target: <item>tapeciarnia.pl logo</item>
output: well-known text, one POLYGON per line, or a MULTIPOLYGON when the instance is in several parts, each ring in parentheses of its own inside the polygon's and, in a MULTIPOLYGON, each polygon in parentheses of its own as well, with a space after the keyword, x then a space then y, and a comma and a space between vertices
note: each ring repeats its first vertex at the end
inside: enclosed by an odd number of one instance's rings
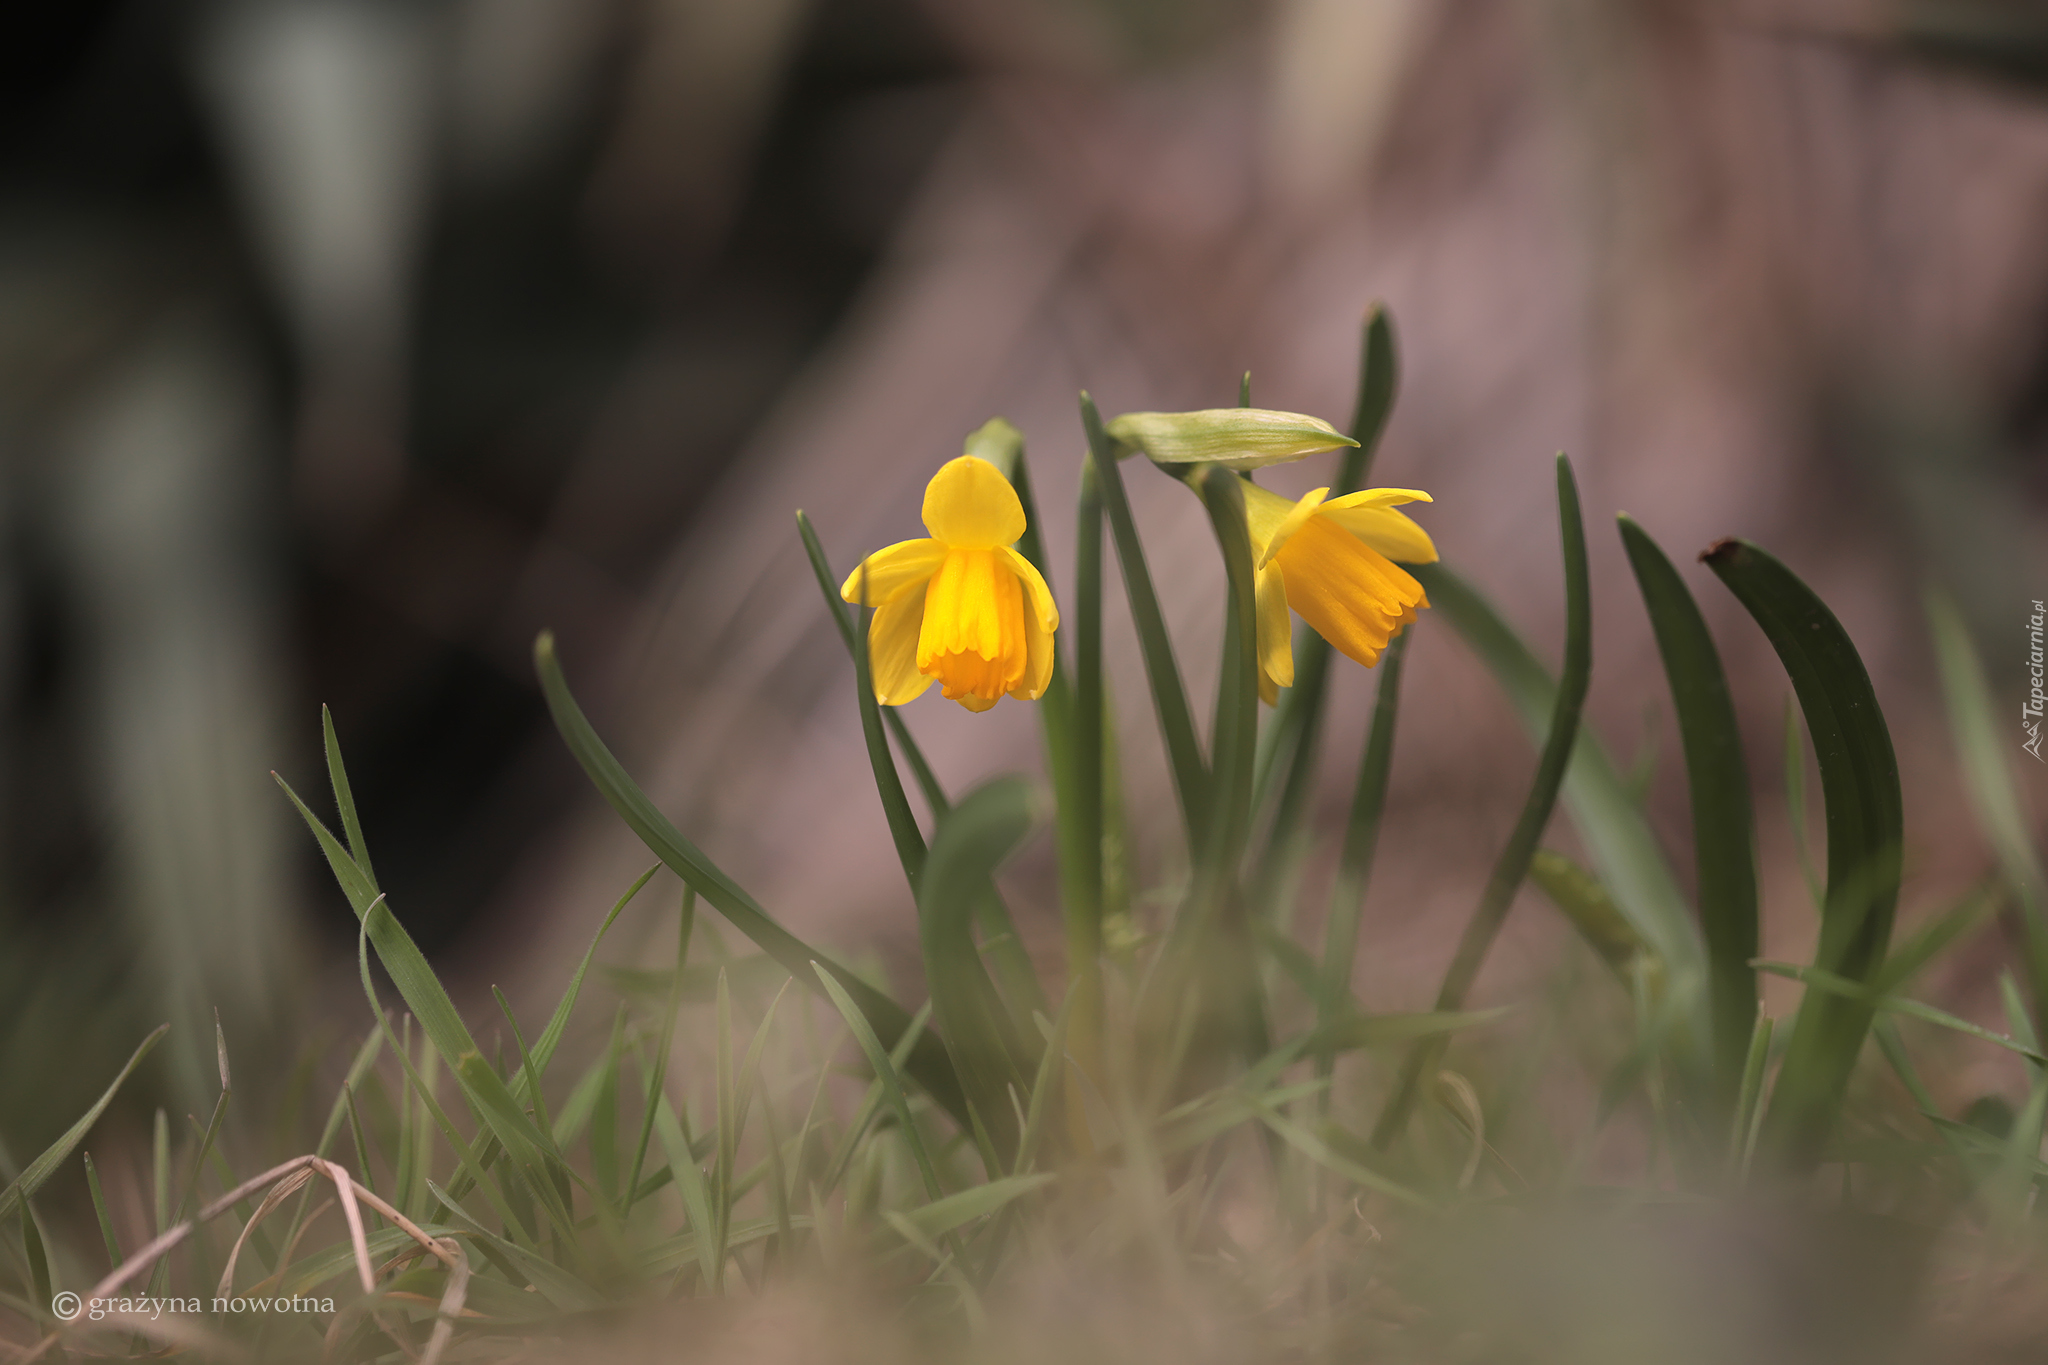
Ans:
POLYGON ((2044 708, 2048 708, 2048 691, 2044 688, 2044 635, 2044 621, 2048 621, 2048 608, 2042 600, 2034 600, 2029 625, 2029 643, 2028 670, 2030 677, 2030 693, 2023 705, 2022 725, 2027 737, 2022 748, 2039 761, 2048 762, 2042 753, 2044 708))

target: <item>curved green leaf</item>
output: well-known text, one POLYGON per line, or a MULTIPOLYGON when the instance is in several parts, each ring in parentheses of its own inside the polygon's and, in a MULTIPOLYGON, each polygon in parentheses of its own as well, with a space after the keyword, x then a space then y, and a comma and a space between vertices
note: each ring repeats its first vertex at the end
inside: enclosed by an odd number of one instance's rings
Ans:
POLYGON ((989 892, 993 871, 1021 844, 1035 822, 1032 793, 1022 778, 1002 776, 967 793, 937 825, 919 897, 919 925, 924 964, 935 1013, 967 1095, 1001 1154, 1014 1154, 1019 1136, 1011 1092, 1025 1097, 1038 1059, 1028 1050, 987 973, 971 931, 972 907, 989 892))
POLYGON ((170 1024, 160 1025, 144 1039, 95 1104, 54 1143, 30 1162, 16 1179, 0 1192, 0 1224, 35 1194, 84 1138, 111 1102, 120 1088, 148 1054, 169 1031, 170 1024))
MULTIPOLYGON (((1598 874, 1624 915, 1667 967, 1669 989, 1678 996, 1704 974, 1703 950, 1691 911, 1641 809, 1627 789, 1597 737, 1583 728, 1576 739, 1562 795, 1598 874)), ((1472 585, 1441 563, 1409 567, 1428 593, 1433 614, 1451 625, 1494 674, 1530 734, 1545 735, 1556 697, 1556 683, 1525 643, 1472 585)))
MULTIPOLYGON (((1900 883, 1903 831, 1902 799, 1894 750, 1866 669, 1846 631, 1820 598, 1776 558, 1748 542, 1724 539, 1702 557, 1762 627, 1793 683, 1816 753, 1825 803, 1828 851, 1828 886, 1814 968, 1852 982, 1865 984, 1880 970, 1888 946, 1900 883)), ((1808 1170, 1820 1160, 1873 1012, 1869 1001, 1828 993, 1809 993, 1798 1012, 1763 1127, 1763 1147, 1791 1170, 1808 1170)))
MULTIPOLYGON (((1522 813, 1501 852, 1448 968, 1434 1008, 1441 1013, 1460 1009, 1518 889, 1526 877, 1542 833, 1551 816, 1572 757, 1591 671, 1590 589, 1586 547, 1576 484, 1568 457, 1557 456, 1556 474, 1565 581, 1566 635, 1563 671, 1554 697, 1548 733, 1522 813)), ((1411 1051, 1373 1133, 1373 1145, 1384 1148, 1401 1131, 1421 1083, 1441 1052, 1442 1042, 1432 1038, 1411 1051)))
MULTIPOLYGON (((852 972, 788 932, 662 815, 602 742, 574 700, 556 658, 552 633, 542 632, 535 644, 536 666, 552 716, 569 749, 599 792, 650 850, 747 937, 800 981, 812 981, 811 963, 821 963, 855 1003, 879 1036, 893 1041, 903 1036, 911 1021, 907 1011, 852 972)), ((905 1069, 963 1128, 971 1126, 964 1095, 942 1043, 928 1035, 918 1040, 905 1069)))
POLYGON ((1758 953, 1758 891, 1749 780, 1733 703, 1718 652, 1697 604, 1667 556, 1635 521, 1623 514, 1619 519, 1620 532, 1655 634, 1672 695, 1685 757, 1695 843, 1700 921, 1707 952, 1710 1026, 1717 1102, 1725 1113, 1737 1102, 1757 1012, 1756 978, 1749 961, 1758 953))

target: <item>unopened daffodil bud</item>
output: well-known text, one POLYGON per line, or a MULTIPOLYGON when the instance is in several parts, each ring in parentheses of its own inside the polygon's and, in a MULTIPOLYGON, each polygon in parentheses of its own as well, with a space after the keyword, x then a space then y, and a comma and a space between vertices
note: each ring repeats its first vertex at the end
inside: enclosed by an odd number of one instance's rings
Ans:
POLYGON ((1168 466, 1215 463, 1240 472, 1297 460, 1313 453, 1360 444, 1320 419, 1303 414, 1246 407, 1235 407, 1181 412, 1137 412, 1124 414, 1107 423, 1106 433, 1124 449, 1143 453, 1156 463, 1168 466))
POLYGON ((967 437, 963 446, 963 454, 981 459, 991 464, 1007 479, 1014 479, 1017 462, 1023 450, 1024 439, 1021 431, 1005 418, 998 416, 991 419, 967 437))

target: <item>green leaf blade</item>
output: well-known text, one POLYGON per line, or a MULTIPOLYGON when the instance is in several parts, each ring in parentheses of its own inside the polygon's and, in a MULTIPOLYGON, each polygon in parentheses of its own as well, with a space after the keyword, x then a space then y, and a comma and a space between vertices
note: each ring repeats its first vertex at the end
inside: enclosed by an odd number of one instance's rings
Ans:
MULTIPOLYGON (((1866 984, 1880 970, 1888 947, 1902 873, 1903 807, 1896 757, 1869 675, 1850 637, 1823 601, 1782 562, 1748 542, 1726 540, 1711 548, 1703 558, 1760 625, 1791 679, 1815 747, 1825 802, 1828 850, 1828 886, 1814 967, 1853 982, 1866 984)), ((1791 1171, 1807 1171, 1820 1161, 1873 1013, 1869 1001, 1824 994, 1807 996, 1794 1020, 1786 1055, 1764 1119, 1763 1148, 1791 1171)))

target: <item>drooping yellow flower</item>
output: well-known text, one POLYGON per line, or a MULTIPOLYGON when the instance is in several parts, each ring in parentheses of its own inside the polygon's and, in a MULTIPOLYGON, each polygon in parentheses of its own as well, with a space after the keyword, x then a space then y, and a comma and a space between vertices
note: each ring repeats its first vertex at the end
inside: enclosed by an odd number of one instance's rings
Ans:
POLYGON ((901 542, 870 555, 842 584, 842 599, 876 608, 870 629, 870 655, 876 699, 883 705, 899 705, 914 699, 936 680, 947 697, 976 712, 987 711, 1005 695, 1035 701, 1050 681, 1058 611, 1042 575, 1012 546, 1026 532, 1026 517, 1016 492, 992 463, 964 454, 942 466, 927 486, 922 516, 930 538, 901 542))
POLYGON ((1247 481, 1242 486, 1255 565, 1257 634, 1261 698, 1271 705, 1279 689, 1293 684, 1290 608, 1339 651, 1370 668, 1389 641, 1428 604, 1421 585, 1395 562, 1431 563, 1438 555, 1427 533, 1396 508, 1400 504, 1431 501, 1425 492, 1403 489, 1370 489, 1328 500, 1328 488, 1318 488, 1295 502, 1247 481))

